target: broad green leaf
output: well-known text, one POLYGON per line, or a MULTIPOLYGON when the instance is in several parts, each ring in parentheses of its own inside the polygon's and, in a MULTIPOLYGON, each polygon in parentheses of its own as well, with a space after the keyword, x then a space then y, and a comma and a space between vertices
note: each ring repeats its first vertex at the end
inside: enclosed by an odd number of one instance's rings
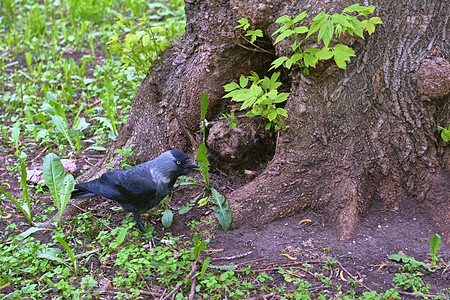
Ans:
POLYGON ((279 93, 273 102, 276 103, 280 103, 284 102, 288 99, 289 95, 289 93, 280 93, 280 95, 279 93))
POLYGON ((200 201, 199 199, 197 203, 199 207, 206 206, 204 205, 208 204, 209 200, 209 197, 204 197, 200 199, 200 201))
MULTIPOLYGON (((235 82, 231 82, 231 83, 224 85, 224 90, 225 92, 229 92, 235 90, 235 89, 239 89, 241 87, 235 82)), ((223 98, 225 98, 224 96, 223 98)))
POLYGON ((205 272, 209 265, 210 259, 212 258, 208 257, 203 261, 201 272, 200 273, 200 277, 203 277, 205 272))
POLYGON ((200 253, 206 246, 206 241, 200 241, 198 238, 198 234, 199 233, 195 232, 193 238, 194 249, 193 252, 195 260, 198 257, 200 253))
POLYGON ((339 68, 346 69, 346 61, 350 61, 350 57, 355 55, 353 49, 345 45, 337 44, 334 48, 334 59, 339 68))
POLYGON ((201 103, 201 121, 205 120, 206 115, 207 111, 208 101, 208 93, 204 93, 202 94, 201 103))
POLYGON ((246 76, 242 75, 240 77, 240 82, 239 84, 241 88, 246 88, 246 87, 248 83, 248 78, 246 76))
POLYGON ((228 206, 228 204, 225 199, 224 196, 219 193, 216 189, 212 188, 211 191, 211 197, 212 195, 211 202, 214 204, 213 209, 215 212, 215 214, 224 231, 228 230, 231 224, 232 218, 232 213, 228 206))
POLYGON ((43 258, 58 262, 62 264, 65 264, 65 261, 61 258, 57 256, 57 255, 61 254, 61 250, 57 248, 48 248, 43 252, 37 251, 37 258, 43 258))
POLYGON ((319 30, 320 30, 323 25, 327 20, 329 16, 329 15, 323 12, 320 12, 313 20, 313 22, 306 37, 306 38, 308 37, 315 32, 319 30))
POLYGON ((55 126, 58 131, 69 143, 72 149, 75 151, 76 149, 70 137, 69 132, 67 121, 63 118, 62 117, 57 115, 53 115, 52 117, 51 115, 52 120, 55 125, 55 126))
POLYGON ((178 214, 180 215, 185 214, 190 211, 193 207, 193 205, 189 203, 187 203, 187 204, 180 207, 179 206, 178 214))
POLYGON ((274 45, 276 44, 285 38, 291 36, 294 32, 293 30, 289 29, 287 29, 287 30, 280 34, 276 39, 274 43, 274 45))
POLYGON ((420 261, 418 261, 413 257, 407 256, 403 254, 393 254, 388 256, 388 259, 393 260, 398 262, 407 263, 411 262, 418 265, 422 266, 426 266, 426 264, 420 261))
POLYGON ((273 86, 275 84, 281 73, 279 72, 274 72, 271 77, 270 80, 272 84, 270 85, 273 86))
POLYGON ((289 28, 288 26, 283 25, 283 26, 277 29, 272 35, 273 36, 281 32, 283 32, 289 28))
POLYGON ((71 196, 71 192, 73 191, 75 183, 75 181, 72 175, 71 174, 67 174, 64 178, 62 187, 60 193, 60 201, 61 199, 59 210, 60 214, 60 218, 65 209, 69 201, 71 196))
POLYGON ((259 29, 255 30, 248 30, 246 34, 244 35, 248 36, 252 36, 251 37, 250 43, 254 43, 255 42, 257 37, 263 37, 263 34, 261 30, 259 29))
POLYGON ((274 68, 275 69, 279 67, 287 60, 288 60, 288 57, 284 56, 283 56, 281 57, 280 57, 275 60, 271 63, 272 65, 272 66, 269 70, 269 71, 274 68))
POLYGON ((125 227, 121 227, 118 235, 115 240, 115 241, 110 244, 110 247, 114 249, 115 248, 116 248, 123 243, 127 234, 128 230, 129 229, 125 227))
POLYGON ((164 213, 161 220, 164 227, 169 228, 170 228, 171 225, 173 221, 173 213, 170 209, 166 209, 164 213))
POLYGON ((353 28, 353 25, 349 22, 348 22, 346 17, 340 14, 334 13, 336 14, 333 14, 331 18, 332 18, 332 23, 333 21, 334 25, 344 25, 342 26, 353 28))
POLYGON ((267 119, 271 122, 276 119, 278 115, 276 111, 274 110, 273 110, 267 114, 267 119))
MULTIPOLYGON (((315 54, 316 53, 318 53, 318 51, 313 54, 309 54, 309 53, 305 51, 303 58, 304 62, 304 65, 307 67, 315 67, 318 61, 318 59, 315 54)), ((317 50, 319 49, 314 49, 317 50)))
POLYGON ((250 95, 249 95, 245 101, 243 103, 240 109, 240 110, 244 110, 252 106, 258 99, 258 97, 250 95))
POLYGON ((430 246, 432 250, 431 258, 431 265, 433 266, 436 264, 437 260, 437 251, 440 250, 441 238, 439 234, 435 234, 431 240, 430 242, 430 246))
POLYGON ((24 232, 18 235, 21 236, 19 237, 26 238, 36 232, 44 230, 49 230, 46 228, 31 227, 24 232))
POLYGON ((308 32, 308 28, 305 26, 298 26, 300 27, 296 27, 294 30, 294 33, 300 34, 308 32))
POLYGON ((316 58, 320 60, 326 60, 332 58, 334 54, 333 53, 328 47, 325 47, 321 49, 316 53, 315 54, 316 58))
POLYGON ((197 151, 196 157, 197 163, 198 161, 199 168, 203 176, 206 186, 209 187, 209 162, 207 158, 207 151, 206 146, 203 142, 199 147, 197 151))
POLYGON ((44 158, 43 167, 43 175, 45 183, 48 186, 58 208, 60 207, 60 201, 61 189, 63 185, 65 175, 64 168, 61 162, 59 157, 54 153, 50 153, 44 158))
POLYGON ((382 20, 380 19, 382 18, 377 17, 373 17, 368 20, 373 24, 383 24, 382 20))
POLYGON ((369 34, 370 36, 375 30, 375 24, 381 24, 383 23, 379 17, 372 17, 371 19, 367 20, 363 20, 362 23, 365 27, 369 34))
POLYGON ((230 97, 232 101, 241 102, 246 100, 252 96, 249 91, 249 89, 238 89, 230 92, 223 96, 223 98, 227 98, 230 97))
POLYGON ((330 42, 334 32, 333 22, 327 18, 326 20, 320 29, 318 36, 318 40, 319 42, 322 38, 325 46, 326 47, 328 47, 329 43, 330 42))
POLYGON ((146 47, 150 44, 151 39, 149 35, 150 34, 145 34, 142 38, 142 44, 145 48, 146 47))
POLYGON ((276 111, 278 114, 283 116, 287 118, 288 116, 288 115, 285 109, 281 108, 277 108, 276 111))
POLYGON ((278 18, 277 19, 275 22, 276 23, 282 23, 284 24, 292 22, 292 20, 288 15, 284 15, 278 18))
POLYGON ((303 12, 296 16, 293 20, 293 24, 294 24, 305 18, 307 13, 308 12, 304 11, 303 12))
POLYGON ((242 19, 238 20, 239 25, 234 28, 238 28, 242 27, 245 30, 247 30, 250 25, 247 19, 245 18, 240 18, 242 19))
POLYGON ((365 9, 367 9, 367 7, 361 6, 361 5, 357 3, 352 5, 348 7, 347 7, 342 11, 345 13, 351 13, 357 11, 355 12, 360 12, 364 10, 365 9))

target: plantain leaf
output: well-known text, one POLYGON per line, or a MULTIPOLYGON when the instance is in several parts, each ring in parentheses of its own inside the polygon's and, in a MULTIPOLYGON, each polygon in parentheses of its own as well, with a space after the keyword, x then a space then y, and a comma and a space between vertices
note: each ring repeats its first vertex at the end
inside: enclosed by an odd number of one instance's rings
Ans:
POLYGON ((57 115, 53 115, 52 117, 51 115, 52 120, 55 125, 55 126, 59 133, 63 135, 63 136, 68 142, 73 150, 76 151, 76 149, 70 137, 67 121, 63 118, 62 117, 57 115))
POLYGON ((203 176, 206 186, 209 187, 209 162, 207 158, 207 151, 206 146, 203 142, 199 147, 196 155, 196 159, 198 163, 199 167, 200 170, 203 176))
POLYGON ((170 209, 166 209, 164 213, 161 220, 164 227, 168 228, 172 225, 173 219, 173 213, 170 209))
POLYGON ((219 193, 216 189, 212 188, 211 191, 212 195, 211 202, 214 204, 213 209, 218 220, 221 225, 223 230, 226 231, 228 230, 231 224, 232 218, 232 213, 230 209, 229 208, 228 204, 225 200, 224 196, 219 193))
POLYGON ((69 174, 65 176, 64 167, 59 158, 56 154, 50 153, 44 158, 43 169, 43 175, 45 183, 48 187, 54 199, 56 207, 58 208, 59 216, 60 220, 66 206, 70 199, 71 193, 74 187, 75 183, 73 176, 69 174))

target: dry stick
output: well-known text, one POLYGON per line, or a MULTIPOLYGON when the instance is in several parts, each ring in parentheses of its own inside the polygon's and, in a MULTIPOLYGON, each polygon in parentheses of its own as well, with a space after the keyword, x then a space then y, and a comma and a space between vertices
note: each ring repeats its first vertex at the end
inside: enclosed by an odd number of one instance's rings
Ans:
POLYGON ((398 293, 404 295, 412 296, 415 297, 419 297, 419 296, 423 298, 427 297, 432 298, 436 298, 440 297, 440 296, 428 294, 422 294, 415 292, 411 292, 399 291, 397 290, 398 293))
POLYGON ((247 50, 258 52, 263 52, 268 53, 273 55, 276 54, 272 51, 270 51, 260 47, 257 45, 253 43, 248 39, 245 36, 241 35, 245 40, 253 46, 258 49, 258 50, 251 48, 249 48, 239 43, 236 44, 247 50))
POLYGON ((215 260, 229 260, 238 259, 246 256, 251 254, 252 252, 253 251, 249 251, 247 252, 242 254, 238 254, 233 256, 228 257, 224 257, 212 258, 213 262, 215 260))
POLYGON ((371 292, 372 290, 364 284, 363 283, 358 281, 353 275, 344 268, 342 264, 338 261, 339 264, 342 270, 346 273, 354 280, 360 284, 369 291, 371 292))
POLYGON ((165 300, 167 299, 178 291, 182 286, 185 280, 190 279, 192 279, 196 270, 197 270, 197 266, 198 258, 197 258, 194 263, 191 270, 187 276, 182 280, 180 284, 179 284, 166 296, 160 298, 160 300, 165 300))
POLYGON ((198 272, 191 280, 191 288, 190 293, 188 299, 189 300, 193 300, 195 295, 196 279, 198 274, 199 276, 199 274, 198 272))

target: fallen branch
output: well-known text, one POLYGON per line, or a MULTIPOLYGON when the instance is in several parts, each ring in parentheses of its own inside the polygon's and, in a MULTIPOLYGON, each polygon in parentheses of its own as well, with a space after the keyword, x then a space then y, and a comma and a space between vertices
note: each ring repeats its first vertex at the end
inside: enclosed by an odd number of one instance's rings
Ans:
POLYGON ((369 291, 371 292, 372 290, 364 284, 363 283, 358 281, 356 277, 355 277, 343 267, 341 263, 338 260, 338 263, 343 271, 348 274, 351 278, 360 284, 369 291))
POLYGON ((438 298, 442 296, 433 295, 429 294, 424 294, 416 292, 410 292, 400 291, 396 290, 399 294, 404 295, 415 297, 430 298, 438 298))
POLYGON ((238 259, 246 256, 251 254, 252 252, 253 251, 249 251, 247 252, 242 254, 238 254, 233 256, 225 257, 212 258, 211 260, 229 260, 238 259))
POLYGON ((198 258, 197 258, 194 263, 191 270, 187 276, 181 281, 181 283, 176 286, 170 293, 165 296, 160 298, 160 300, 165 300, 167 299, 176 293, 182 286, 185 280, 189 279, 193 280, 195 272, 196 272, 198 265, 197 267, 198 258))

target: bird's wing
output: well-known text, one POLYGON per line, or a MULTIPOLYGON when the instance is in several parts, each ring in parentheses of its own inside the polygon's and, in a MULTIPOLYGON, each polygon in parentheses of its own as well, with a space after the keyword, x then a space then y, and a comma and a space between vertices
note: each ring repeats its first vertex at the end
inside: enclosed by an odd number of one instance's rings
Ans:
POLYGON ((156 185, 150 176, 137 176, 137 174, 133 174, 133 176, 124 176, 121 181, 117 186, 117 189, 124 200, 123 202, 119 201, 122 205, 125 210, 133 211, 142 212, 146 211, 155 206, 162 200, 163 196, 158 194, 157 190, 156 185))

